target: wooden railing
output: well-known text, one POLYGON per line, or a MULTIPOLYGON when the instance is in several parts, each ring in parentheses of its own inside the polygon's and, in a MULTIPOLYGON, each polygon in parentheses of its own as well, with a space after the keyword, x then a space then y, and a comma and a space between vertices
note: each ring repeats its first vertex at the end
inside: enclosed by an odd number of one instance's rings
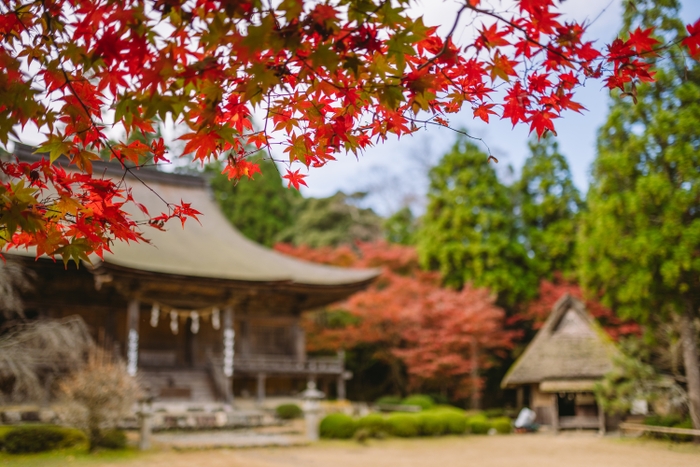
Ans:
POLYGON ((669 434, 688 435, 695 436, 700 438, 700 430, 692 429, 669 427, 655 426, 633 423, 621 423, 619 426, 620 430, 625 431, 634 431, 651 432, 669 434))
MULTIPOLYGON (((344 363, 342 359, 338 357, 323 357, 309 358, 305 360, 298 360, 292 357, 264 355, 254 355, 252 356, 242 357, 236 356, 234 360, 234 373, 238 372, 251 373, 265 373, 272 374, 276 373, 291 374, 313 374, 340 375, 344 370, 344 363)), ((221 357, 215 357, 216 363, 221 369, 223 364, 221 357)))
POLYGON ((207 370, 213 382, 219 397, 229 403, 230 394, 231 390, 229 386, 230 382, 223 372, 223 360, 214 356, 209 348, 206 353, 207 370))

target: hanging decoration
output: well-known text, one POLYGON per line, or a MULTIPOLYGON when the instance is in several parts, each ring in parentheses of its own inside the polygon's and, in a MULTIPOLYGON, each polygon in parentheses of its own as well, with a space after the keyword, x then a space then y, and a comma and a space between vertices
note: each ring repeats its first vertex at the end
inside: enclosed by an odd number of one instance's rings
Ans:
POLYGON ((128 334, 127 345, 127 373, 131 376, 135 376, 137 372, 138 358, 138 342, 139 338, 138 333, 135 329, 130 329, 128 334))
POLYGON ((179 320, 178 314, 177 311, 173 310, 171 311, 170 312, 170 328, 173 334, 178 334, 179 320))
POLYGON ((158 303, 154 303, 152 306, 150 320, 150 325, 154 328, 158 326, 159 317, 160 313, 160 307, 158 303))
POLYGON ((212 322, 212 326, 214 330, 219 330, 221 325, 220 318, 220 311, 218 307, 214 307, 212 310, 212 316, 211 314, 212 322))
POLYGON ((228 328, 224 330, 224 335, 223 366, 223 371, 225 376, 229 377, 233 376, 234 356, 234 340, 235 334, 234 329, 228 328))
POLYGON ((211 319, 212 328, 215 330, 221 330, 222 318, 220 308, 216 307, 206 308, 191 310, 183 310, 170 307, 157 302, 153 302, 151 310, 150 323, 152 327, 157 327, 161 316, 169 315, 170 319, 170 328, 173 334, 178 334, 179 330, 179 321, 191 318, 190 330, 193 334, 197 334, 201 327, 201 321, 211 319))
POLYGON ((193 334, 197 334, 199 330, 200 326, 199 319, 199 313, 195 310, 194 310, 190 312, 191 324, 191 325, 190 329, 193 334))

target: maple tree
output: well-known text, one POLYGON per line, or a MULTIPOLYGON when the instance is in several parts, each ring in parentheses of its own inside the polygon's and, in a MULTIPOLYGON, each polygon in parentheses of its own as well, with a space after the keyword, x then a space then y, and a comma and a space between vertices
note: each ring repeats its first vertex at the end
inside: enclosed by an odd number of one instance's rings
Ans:
MULTIPOLYGON (((602 78, 606 86, 633 94, 636 83, 654 79, 647 57, 681 42, 691 57, 700 57, 700 20, 664 45, 653 38, 651 29, 638 29, 600 49, 585 37, 586 24, 564 21, 552 0, 518 0, 510 6, 493 7, 485 0, 463 0, 447 35, 410 14, 410 0, 281 0, 275 7, 261 0, 7 0, 0 4, 0 142, 6 146, 18 129, 30 123, 46 135, 39 149, 50 158, 32 164, 14 161, 2 162, 0 237, 3 247, 36 246, 38 252, 78 260, 90 252, 101 254, 115 240, 144 241, 139 224, 124 212, 125 203, 135 202, 124 185, 92 175, 91 164, 105 147, 113 160, 138 165, 145 159, 160 163, 169 158, 163 138, 154 138, 150 145, 127 138, 131 132, 156 133, 150 121, 155 117, 186 123, 184 151, 200 163, 216 157, 226 161, 223 171, 232 179, 254 175, 260 168, 248 158, 254 152, 279 147, 290 165, 285 177, 295 189, 306 182, 296 163, 311 167, 322 166, 342 152, 355 153, 392 135, 403 136, 429 125, 449 125, 448 116, 465 109, 487 122, 494 116, 529 126, 539 136, 554 129, 554 120, 568 110, 581 111, 584 107, 574 100, 574 91, 587 78, 602 78), (457 45, 452 37, 463 19, 474 24, 478 35, 466 45, 457 45), (127 132, 124 140, 109 144, 105 133, 116 126, 127 132), (68 171, 53 162, 63 154, 79 171, 68 171), (262 128, 254 125, 255 114, 262 115, 262 128)), ((159 229, 170 219, 196 216, 195 206, 166 202, 166 212, 150 214, 149 224, 159 229)))
POLYGON ((538 297, 530 302, 520 317, 532 322, 533 329, 539 329, 551 313, 556 302, 566 294, 570 295, 584 302, 587 310, 603 328, 610 337, 617 341, 621 338, 629 336, 640 336, 642 327, 636 322, 620 318, 609 308, 603 305, 600 301, 589 298, 584 293, 580 285, 574 281, 565 279, 560 272, 555 272, 552 279, 543 279, 540 283, 538 297))
POLYGON ((354 249, 350 246, 315 248, 304 246, 296 247, 286 244, 277 244, 276 249, 284 253, 314 261, 348 267, 379 267, 383 272, 373 285, 342 303, 334 305, 328 313, 336 313, 337 320, 306 319, 309 350, 327 350, 350 349, 362 345, 371 345, 374 352, 372 357, 387 364, 399 390, 409 388, 431 391, 447 391, 453 399, 463 398, 472 394, 475 388, 471 381, 474 364, 481 371, 494 365, 511 348, 519 333, 503 329, 505 312, 495 305, 495 296, 486 289, 466 286, 459 291, 441 287, 437 273, 421 271, 415 247, 388 244, 381 242, 357 243, 354 249), (405 367, 409 382, 403 381, 401 373, 405 367), (480 351, 476 356, 472 355, 475 344, 480 351))

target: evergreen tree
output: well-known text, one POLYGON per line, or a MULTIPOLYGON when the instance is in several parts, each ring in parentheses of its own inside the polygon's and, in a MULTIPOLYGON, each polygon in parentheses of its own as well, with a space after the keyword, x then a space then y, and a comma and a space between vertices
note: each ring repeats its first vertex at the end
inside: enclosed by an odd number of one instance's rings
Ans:
MULTIPOLYGON (((582 262, 581 277, 589 290, 602 290, 606 301, 625 317, 633 317, 647 324, 670 319, 671 314, 678 315, 693 426, 700 430, 700 363, 698 359, 698 335, 696 325, 700 303, 700 132, 700 65, 687 62, 680 55, 671 60, 657 63, 656 83, 626 87, 626 92, 635 96, 636 103, 614 96, 607 122, 600 131, 597 156, 587 200, 588 208, 581 231, 580 251, 582 262)), ((644 28, 655 24, 663 34, 674 37, 683 33, 682 24, 677 18, 679 6, 675 0, 644 0, 628 6, 625 16, 625 29, 632 32, 638 24, 644 28)))
POLYGON ((431 171, 427 213, 423 217, 417 240, 421 261, 425 267, 439 270, 446 285, 458 288, 469 282, 478 287, 486 287, 499 294, 499 303, 509 307, 533 295, 537 288, 537 277, 532 273, 527 252, 517 228, 510 189, 500 182, 487 156, 473 144, 460 138, 453 147, 431 171))
POLYGON ((273 162, 269 161, 260 162, 261 174, 255 175, 255 180, 242 179, 236 183, 228 179, 226 175, 222 174, 220 164, 213 164, 207 167, 207 171, 214 174, 210 181, 214 195, 224 214, 229 220, 234 225, 247 237, 263 245, 270 246, 274 244, 279 233, 293 224, 294 218, 292 210, 295 200, 301 198, 297 191, 285 188, 281 178, 273 162))
POLYGON ((404 207, 387 218, 384 222, 384 227, 386 239, 391 243, 405 245, 411 245, 415 244, 416 233, 418 226, 417 220, 409 207, 404 207))
POLYGON ((532 265, 538 277, 551 279, 556 270, 567 275, 572 271, 575 241, 576 217, 582 206, 580 194, 573 183, 568 163, 558 149, 558 144, 549 133, 548 136, 539 140, 533 139, 529 144, 531 155, 525 162, 520 178, 513 188, 519 213, 519 217, 529 255, 533 259, 532 265))
POLYGON ((295 222, 290 225, 277 236, 276 241, 319 248, 329 246, 351 245, 358 241, 369 242, 383 238, 382 220, 372 209, 362 208, 357 205, 364 197, 366 193, 357 193, 350 195, 339 192, 332 196, 325 198, 299 198, 295 201, 292 213, 295 222))

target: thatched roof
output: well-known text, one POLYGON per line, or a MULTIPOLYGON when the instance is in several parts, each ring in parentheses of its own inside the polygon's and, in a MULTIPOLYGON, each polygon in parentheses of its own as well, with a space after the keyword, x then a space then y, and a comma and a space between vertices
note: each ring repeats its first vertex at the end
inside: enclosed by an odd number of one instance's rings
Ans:
POLYGON ((549 317, 523 354, 512 366, 501 383, 502 388, 554 380, 592 380, 600 378, 613 369, 613 357, 618 352, 613 342, 604 332, 587 312, 583 303, 579 300, 567 294, 557 301, 549 317))

